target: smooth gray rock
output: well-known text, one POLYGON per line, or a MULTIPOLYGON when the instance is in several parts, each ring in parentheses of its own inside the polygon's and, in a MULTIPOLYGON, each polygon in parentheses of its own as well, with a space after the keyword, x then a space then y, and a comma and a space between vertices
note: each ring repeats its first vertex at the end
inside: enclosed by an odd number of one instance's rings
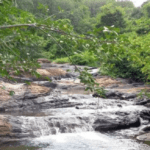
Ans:
POLYGON ((139 127, 141 123, 140 124, 140 120, 138 116, 133 115, 133 116, 128 115, 126 116, 114 119, 111 118, 106 116, 100 116, 95 120, 93 124, 93 128, 97 131, 103 132, 115 130, 126 129, 132 127, 139 127))
POLYGON ((135 103, 137 105, 147 105, 145 104, 150 103, 150 99, 146 100, 142 100, 135 103))
POLYGON ((150 110, 144 110, 140 112, 140 117, 145 120, 149 120, 150 122, 150 110))

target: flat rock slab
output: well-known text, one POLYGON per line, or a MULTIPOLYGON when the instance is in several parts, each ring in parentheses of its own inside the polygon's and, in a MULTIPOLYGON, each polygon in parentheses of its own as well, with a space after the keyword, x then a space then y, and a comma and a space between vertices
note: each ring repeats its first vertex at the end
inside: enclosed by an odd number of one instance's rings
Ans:
POLYGON ((50 68, 52 67, 44 69, 41 68, 36 70, 36 72, 40 74, 42 76, 38 77, 34 76, 30 73, 22 72, 19 76, 19 77, 14 74, 16 73, 12 72, 10 73, 11 77, 12 77, 18 81, 18 82, 29 81, 29 82, 36 81, 46 81, 47 79, 47 78, 51 79, 55 78, 53 79, 69 78, 74 76, 73 74, 69 73, 64 70, 60 68, 50 68))
POLYGON ((39 58, 37 61, 37 62, 42 63, 50 63, 52 62, 47 59, 43 58, 39 58))
POLYGON ((0 82, 0 102, 4 102, 14 98, 15 99, 20 99, 27 98, 38 97, 44 95, 42 96, 49 94, 51 90, 50 88, 43 86, 33 83, 29 84, 31 85, 19 84, 13 84, 4 82, 0 82), (11 91, 14 91, 14 95, 12 97, 10 94, 11 91))
POLYGON ((37 72, 44 77, 50 77, 61 76, 65 76, 66 75, 66 71, 63 70, 59 68, 50 68, 48 69, 37 69, 37 72))

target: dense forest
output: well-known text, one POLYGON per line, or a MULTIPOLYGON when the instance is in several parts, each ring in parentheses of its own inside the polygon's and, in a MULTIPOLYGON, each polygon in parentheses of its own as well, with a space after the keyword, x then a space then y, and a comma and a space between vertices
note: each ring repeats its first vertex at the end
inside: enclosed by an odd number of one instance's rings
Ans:
POLYGON ((109 75, 113 77, 117 77, 130 78, 136 81, 149 81, 150 77, 150 47, 149 43, 150 35, 150 1, 145 2, 141 7, 136 8, 132 2, 128 0, 121 1, 109 0, 33 0, 1 0, 0 3, 0 76, 10 78, 9 74, 10 70, 14 70, 16 74, 20 74, 21 70, 23 70, 31 73, 37 75, 34 71, 38 66, 35 59, 43 57, 58 63, 67 63, 92 66, 101 68, 100 70, 101 74, 109 75))

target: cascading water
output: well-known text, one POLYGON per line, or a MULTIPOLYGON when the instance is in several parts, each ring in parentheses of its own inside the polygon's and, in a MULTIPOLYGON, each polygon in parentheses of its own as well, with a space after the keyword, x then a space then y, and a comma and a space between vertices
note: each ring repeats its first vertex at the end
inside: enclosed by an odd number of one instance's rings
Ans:
MULTIPOLYGON (((119 150, 150 150, 150 147, 144 144, 138 142, 134 139, 135 135, 139 135, 141 129, 144 125, 142 119, 140 119, 141 125, 137 127, 133 126, 130 128, 121 128, 118 130, 113 130, 109 131, 101 132, 96 132, 93 125, 97 117, 99 117, 102 124, 105 123, 110 123, 104 121, 110 118, 110 121, 116 121, 117 123, 123 121, 127 121, 127 125, 131 115, 139 118, 139 114, 142 110, 146 110, 147 108, 140 105, 136 105, 131 101, 122 100, 118 99, 110 99, 94 98, 89 94, 84 92, 83 86, 78 86, 78 81, 76 80, 77 85, 71 83, 75 80, 73 79, 66 79, 58 81, 52 81, 59 83, 57 88, 48 96, 35 98, 32 102, 33 108, 36 106, 39 110, 42 115, 38 116, 35 112, 32 116, 21 113, 14 116, 11 113, 10 121, 14 126, 13 130, 23 137, 27 135, 25 145, 32 146, 37 146, 44 150, 119 150), (69 86, 67 83, 63 84, 64 80, 69 81, 69 86), (60 88, 62 92, 62 96, 60 92, 60 88), (121 118, 126 118, 125 120, 121 118)), ((90 72, 93 73, 97 73, 97 69, 90 72)), ((40 82, 44 84, 44 81, 40 82)))
MULTIPOLYGON (((21 116, 17 118, 22 122, 21 127, 22 133, 29 133, 31 137, 35 137, 30 139, 29 146, 40 146, 44 150, 119 150, 117 149, 124 150, 149 150, 150 148, 144 144, 138 143, 134 140, 129 139, 128 133, 134 133, 133 136, 139 132, 139 128, 131 128, 129 129, 110 132, 100 133, 94 131, 92 127, 93 120, 98 116, 103 115, 108 116, 112 118, 116 118, 121 114, 128 113, 128 114, 132 113, 136 113, 146 109, 144 106, 139 106, 135 105, 132 101, 109 99, 93 98, 92 96, 88 95, 70 95, 69 98, 69 102, 78 104, 79 102, 85 105, 78 105, 79 109, 77 109, 74 107, 57 108, 57 109, 53 108, 45 110, 46 109, 40 110, 46 115, 42 117, 33 117, 21 116), (99 100, 99 105, 97 105, 99 100)), ((57 96, 56 92, 53 96, 57 96)))
POLYGON ((47 136, 34 139, 31 143, 34 145, 43 145, 43 146, 42 150, 119 150, 149 150, 150 148, 147 146, 143 144, 138 143, 134 140, 129 139, 114 135, 109 134, 105 134, 94 132, 84 132, 80 133, 64 134, 57 135, 47 136), (48 143, 50 145, 45 145, 48 143))
POLYGON ((49 117, 21 117, 18 119, 22 120, 22 124, 21 128, 23 133, 30 132, 31 136, 35 137, 51 135, 55 134, 66 133, 82 132, 85 131, 92 131, 92 127, 83 120, 80 119, 80 118, 72 116, 68 117, 58 117, 60 116, 51 117, 47 116, 49 117))

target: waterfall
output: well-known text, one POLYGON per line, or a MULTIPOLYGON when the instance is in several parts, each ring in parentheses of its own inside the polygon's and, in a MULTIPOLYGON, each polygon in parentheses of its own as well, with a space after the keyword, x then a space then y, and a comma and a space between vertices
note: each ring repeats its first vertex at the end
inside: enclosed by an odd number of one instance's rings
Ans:
POLYGON ((53 134, 66 133, 79 132, 92 131, 93 129, 91 125, 87 123, 86 122, 85 120, 79 117, 72 117, 66 118, 68 117, 61 118, 57 117, 51 117, 47 116, 49 117, 21 117, 22 123, 22 124, 21 128, 23 133, 29 132, 31 136, 36 137, 45 136, 53 134))

